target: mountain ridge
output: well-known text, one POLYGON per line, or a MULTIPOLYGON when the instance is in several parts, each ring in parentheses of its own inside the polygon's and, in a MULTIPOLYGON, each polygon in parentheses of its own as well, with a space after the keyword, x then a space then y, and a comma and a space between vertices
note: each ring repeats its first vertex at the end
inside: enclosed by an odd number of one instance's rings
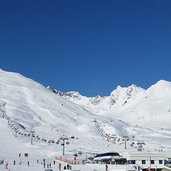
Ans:
MULTIPOLYGON (((130 113, 132 116, 136 109, 139 111, 135 111, 140 115, 136 121, 141 120, 141 124, 142 126, 143 122, 144 119, 139 119, 142 118, 146 118, 147 120, 151 120, 148 118, 150 115, 154 115, 153 112, 152 106, 155 106, 155 104, 164 103, 163 101, 167 102, 168 103, 164 106, 168 106, 164 113, 164 111, 162 111, 163 115, 169 111, 171 111, 171 107, 168 101, 171 99, 171 82, 163 80, 160 80, 155 84, 151 86, 146 90, 133 84, 131 86, 125 87, 118 86, 111 92, 109 96, 102 96, 89 97, 83 96, 78 92, 72 91, 64 93, 62 92, 58 93, 58 91, 54 92, 58 95, 63 97, 74 103, 85 107, 88 111, 101 115, 108 115, 109 113, 110 118, 113 114, 116 116, 120 118, 124 121, 126 121, 130 120, 127 116, 124 120, 125 113, 130 113), (142 109, 140 110, 140 112, 138 108, 142 109), (147 103, 151 103, 151 105, 149 104, 147 103), (143 107, 141 106, 146 105, 143 107), (148 110, 147 112, 145 111, 148 110)), ((156 116, 154 116, 154 118, 157 116, 162 115, 157 112, 156 116)), ((162 106, 162 108, 158 110, 160 111, 164 108, 166 107, 162 106)))
MULTIPOLYGON (((171 109, 170 102, 171 98, 170 94, 165 92, 170 91, 170 84, 167 82, 161 81, 156 85, 157 89, 153 86, 146 90, 143 89, 134 85, 127 87, 118 87, 109 94, 111 95, 102 97, 100 96, 89 98, 85 96, 81 96, 78 92, 71 92, 67 93, 59 92, 49 87, 47 88, 40 84, 19 74, 0 71, 0 119, 2 124, 9 123, 15 135, 25 143, 23 144, 28 144, 28 139, 21 138, 21 135, 28 135, 31 129, 34 129, 37 138, 40 137, 43 142, 46 140, 54 140, 54 142, 58 142, 59 138, 63 135, 70 137, 72 136, 76 137, 68 148, 68 151, 73 151, 78 145, 81 150, 89 149, 94 151, 116 149, 123 150, 122 136, 126 135, 130 137, 134 136, 137 140, 142 139, 147 142, 148 146, 153 148, 153 142, 157 142, 156 144, 159 148, 164 142, 169 148, 167 138, 171 136, 171 128, 169 120, 171 119, 171 109), (162 90, 165 86, 165 90, 160 98, 155 98, 158 90, 162 90), (163 138, 161 142, 159 141, 159 137, 163 138), (7 118, 8 122, 4 122, 5 118, 7 118), (150 141, 149 137, 152 137, 150 141), (19 132, 22 133, 18 135, 19 132)), ((39 139, 36 139, 36 144, 40 145, 39 139)), ((0 132, 1 136, 3 136, 4 132, 0 132)), ((14 138, 6 138, 10 140, 14 138)), ((57 149, 61 149, 59 145, 57 149)), ((6 135, 7 137, 12 135, 6 135)))

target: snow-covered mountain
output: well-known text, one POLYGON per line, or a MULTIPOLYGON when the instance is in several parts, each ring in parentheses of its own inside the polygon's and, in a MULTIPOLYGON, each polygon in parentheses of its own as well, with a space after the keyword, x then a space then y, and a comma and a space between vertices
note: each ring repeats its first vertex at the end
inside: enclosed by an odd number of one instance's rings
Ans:
POLYGON ((171 107, 170 103, 171 97, 171 82, 161 80, 156 83, 146 90, 142 88, 135 85, 132 85, 128 87, 123 87, 119 86, 114 90, 113 90, 109 96, 101 97, 102 96, 90 97, 86 97, 79 94, 79 92, 72 92, 74 91, 63 93, 49 87, 47 88, 58 95, 67 99, 74 103, 79 105, 83 107, 87 110, 92 113, 96 113, 98 115, 109 116, 112 118, 118 118, 132 125, 138 125, 145 126, 151 128, 151 127, 160 128, 165 128, 170 129, 171 127, 169 120, 171 116, 171 107), (160 124, 156 124, 156 122, 160 122, 160 124))
POLYGON ((133 103, 137 101, 145 94, 145 90, 141 88, 134 85, 132 85, 127 88, 123 88, 119 86, 112 92, 111 92, 110 96, 106 96, 102 97, 98 95, 99 96, 93 97, 88 97, 80 95, 80 93, 78 92, 72 91, 64 93, 52 88, 49 86, 47 87, 49 90, 62 97, 64 97, 72 102, 73 102, 82 106, 83 106, 93 112, 100 114, 104 114, 105 112, 109 112, 112 108, 112 112, 116 113, 117 112, 125 108, 125 106, 127 107, 133 103))
POLYGON ((171 128, 170 120, 171 118, 171 107, 170 103, 171 99, 171 83, 166 81, 161 80, 146 90, 143 89, 134 85, 123 88, 119 86, 108 96, 102 97, 98 96, 94 97, 86 97, 81 95, 77 92, 69 92, 63 93, 49 87, 47 88, 36 82, 17 73, 7 72, 0 69, 0 135, 1 139, 0 148, 0 153, 9 155, 12 152, 6 149, 15 149, 16 153, 23 149, 27 149, 27 151, 32 151, 33 149, 42 155, 55 155, 62 152, 60 136, 69 137, 69 144, 66 151, 69 155, 79 151, 88 152, 95 152, 115 150, 120 151, 124 151, 124 143, 121 138, 124 136, 129 136, 128 149, 136 149, 137 147, 136 143, 140 141, 145 141, 146 146, 144 148, 148 149, 170 148, 171 128), (34 146, 30 145, 31 130, 34 130, 34 146))
POLYGON ((140 139, 147 138, 151 137, 153 139, 157 138, 159 140, 163 142, 163 137, 167 138, 170 137, 171 123, 170 125, 171 115, 171 103, 170 105, 171 97, 171 82, 166 81, 164 80, 160 80, 155 84, 150 87, 146 90, 142 88, 135 85, 132 85, 128 87, 123 87, 119 86, 111 92, 109 96, 100 97, 102 96, 90 97, 83 96, 78 92, 72 92, 74 91, 64 93, 56 90, 50 87, 47 88, 59 96, 66 98, 72 102, 81 106, 90 112, 99 116, 100 117, 107 117, 113 119, 117 119, 122 121, 127 124, 132 126, 131 131, 128 127, 129 131, 134 135, 139 135, 140 139), (146 129, 149 131, 141 131, 139 129, 146 129), (139 127, 137 132, 137 127, 139 127))

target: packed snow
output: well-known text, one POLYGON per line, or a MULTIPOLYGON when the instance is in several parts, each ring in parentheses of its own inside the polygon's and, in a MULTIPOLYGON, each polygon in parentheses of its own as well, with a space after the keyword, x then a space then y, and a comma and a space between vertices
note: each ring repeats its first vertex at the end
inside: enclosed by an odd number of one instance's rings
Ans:
MULTIPOLYGON (((99 96, 95 97, 88 97, 82 96, 77 92, 61 93, 51 88, 47 88, 36 82, 17 73, 7 72, 0 69, 0 157, 0 161, 8 162, 8 169, 12 171, 37 170, 44 170, 42 161, 44 159, 53 165, 51 169, 58 170, 59 159, 63 154, 62 138, 66 138, 65 153, 68 161, 73 161, 73 155, 78 154, 77 162, 79 163, 84 159, 97 153, 109 151, 116 151, 122 153, 130 150, 137 151, 139 141, 144 141, 143 151, 163 151, 170 150, 171 126, 170 122, 171 116, 171 108, 170 104, 171 96, 171 83, 166 81, 160 81, 146 90, 133 85, 127 88, 117 87, 109 96, 103 97, 99 96), (128 136, 127 149, 124 149, 125 145, 123 139, 124 136, 128 136), (28 153, 28 157, 23 156, 28 153), (55 166, 52 164, 56 160, 55 166), (21 153, 21 157, 17 156, 21 153), (33 139, 33 145, 31 143, 33 139), (14 166, 14 160, 16 163, 14 166)), ((83 165, 72 165, 73 169, 78 170, 91 171, 96 168, 99 171, 104 170, 104 166, 86 165, 82 169, 83 165)), ((5 165, 0 165, 0 170, 6 170, 5 165)), ((61 164, 65 165, 66 161, 61 164)))

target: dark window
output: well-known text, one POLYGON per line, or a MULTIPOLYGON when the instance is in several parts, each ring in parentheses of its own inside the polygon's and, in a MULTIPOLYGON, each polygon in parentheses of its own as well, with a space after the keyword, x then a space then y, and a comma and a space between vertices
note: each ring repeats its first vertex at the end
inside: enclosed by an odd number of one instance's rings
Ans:
POLYGON ((146 164, 146 160, 142 160, 142 164, 146 164))
POLYGON ((154 164, 155 163, 154 160, 151 160, 151 164, 154 164))
POLYGON ((159 160, 159 164, 163 164, 163 160, 159 160))
POLYGON ((136 161, 134 160, 129 160, 129 164, 136 164, 136 161))

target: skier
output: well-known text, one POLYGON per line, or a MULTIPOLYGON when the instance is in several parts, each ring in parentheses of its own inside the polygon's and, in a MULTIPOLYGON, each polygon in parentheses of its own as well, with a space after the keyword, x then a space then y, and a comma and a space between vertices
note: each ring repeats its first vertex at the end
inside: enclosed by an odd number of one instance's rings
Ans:
POLYGON ((22 163, 21 159, 20 158, 19 165, 23 164, 22 163))
POLYGON ((105 168, 106 166, 106 171, 108 171, 108 166, 106 162, 105 168))
POLYGON ((61 170, 61 163, 59 163, 59 170, 61 170))
POLYGON ((8 162, 5 163, 5 168, 8 169, 8 162))
POLYGON ((46 166, 45 159, 43 159, 43 163, 45 169, 46 166))
POLYGON ((70 167, 68 163, 67 165, 67 169, 68 171, 70 167))

